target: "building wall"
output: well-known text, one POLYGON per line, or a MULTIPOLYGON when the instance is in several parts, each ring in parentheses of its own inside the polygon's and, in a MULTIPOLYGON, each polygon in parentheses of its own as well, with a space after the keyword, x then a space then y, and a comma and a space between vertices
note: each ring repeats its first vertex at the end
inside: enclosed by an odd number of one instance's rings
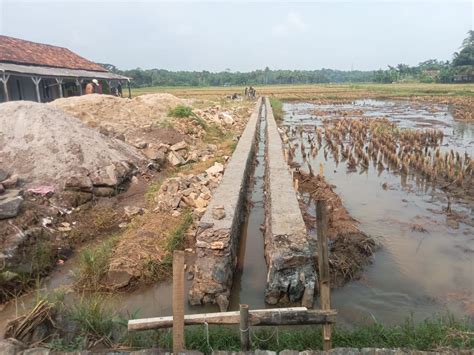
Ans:
POLYGON ((31 78, 27 77, 12 76, 11 75, 9 79, 7 84, 9 93, 9 98, 11 101, 16 100, 24 100, 37 101, 36 96, 35 86, 31 78))
MULTIPOLYGON (((10 101, 22 100, 37 101, 37 98, 35 85, 30 77, 15 76, 11 75, 7 83, 10 101)), ((39 84, 41 102, 49 102, 60 97, 58 84, 55 79, 43 78, 39 84)), ((0 102, 5 102, 5 97, 3 87, 0 87, 0 102)))

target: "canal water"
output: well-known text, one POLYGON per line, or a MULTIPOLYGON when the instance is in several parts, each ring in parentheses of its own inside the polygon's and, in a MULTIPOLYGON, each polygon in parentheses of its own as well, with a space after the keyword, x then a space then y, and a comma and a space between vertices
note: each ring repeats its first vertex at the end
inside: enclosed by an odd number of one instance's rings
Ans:
POLYGON ((265 160, 266 150, 266 130, 267 126, 265 105, 263 103, 260 114, 260 126, 258 132, 258 137, 253 176, 247 199, 249 208, 243 228, 243 232, 241 236, 238 263, 234 279, 231 298, 230 309, 235 310, 239 309, 239 304, 248 304, 251 309, 258 309, 267 308, 264 299, 264 294, 267 276, 267 267, 264 255, 264 232, 263 227, 265 219, 265 210, 264 206, 265 192, 265 170, 266 164, 265 160))

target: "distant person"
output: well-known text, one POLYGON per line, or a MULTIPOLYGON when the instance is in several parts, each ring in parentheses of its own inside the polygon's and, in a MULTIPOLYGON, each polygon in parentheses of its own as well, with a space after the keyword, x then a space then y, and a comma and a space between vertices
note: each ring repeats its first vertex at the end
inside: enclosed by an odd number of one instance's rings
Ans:
POLYGON ((85 92, 86 96, 87 94, 91 94, 95 93, 94 86, 95 85, 91 82, 90 82, 86 84, 85 88, 85 92))
POLYGON ((119 97, 123 97, 122 86, 121 82, 120 81, 117 88, 118 94, 119 97))
POLYGON ((103 94, 103 92, 102 83, 97 80, 98 79, 93 79, 92 82, 95 86, 95 92, 99 94, 103 94))
POLYGON ((247 97, 248 95, 248 88, 246 87, 244 92, 244 96, 247 97))

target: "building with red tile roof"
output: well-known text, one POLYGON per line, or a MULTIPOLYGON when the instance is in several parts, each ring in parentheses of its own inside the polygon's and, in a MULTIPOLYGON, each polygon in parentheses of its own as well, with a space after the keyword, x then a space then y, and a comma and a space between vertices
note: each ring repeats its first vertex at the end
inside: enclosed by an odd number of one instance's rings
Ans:
POLYGON ((32 100, 40 102, 51 101, 59 97, 82 95, 87 84, 91 83, 97 92, 102 92, 118 94, 124 82, 129 86, 129 78, 110 72, 100 65, 78 55, 66 48, 0 35, 0 102, 12 100, 32 100))

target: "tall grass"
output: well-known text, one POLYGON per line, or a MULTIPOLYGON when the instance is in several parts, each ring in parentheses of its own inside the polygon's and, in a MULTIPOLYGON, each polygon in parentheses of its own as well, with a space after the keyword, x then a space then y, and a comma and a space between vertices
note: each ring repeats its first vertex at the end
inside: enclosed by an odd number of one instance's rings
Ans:
MULTIPOLYGON (((410 318, 404 324, 395 326, 384 326, 378 323, 359 327, 353 330, 343 328, 335 326, 333 333, 333 347, 349 347, 362 349, 366 347, 387 348, 403 348, 428 351, 448 348, 469 349, 474 348, 474 324, 468 320, 458 321, 450 317, 443 317, 416 323, 410 318)), ((321 327, 313 326, 295 329, 285 329, 278 332, 273 328, 260 329, 251 332, 252 349, 270 350, 278 352, 287 349, 302 351, 310 349, 322 349, 322 340, 321 327)), ((238 351, 240 342, 238 329, 227 327, 211 327, 210 332, 210 345, 215 350, 238 351)), ((207 343, 204 327, 187 327, 186 332, 186 345, 188 349, 198 350, 204 353, 212 352, 207 343)), ((165 333, 159 339, 157 346, 167 349, 171 348, 172 333, 165 333)))
MULTIPOLYGON (((333 330, 333 347, 368 348, 400 348, 427 351, 439 351, 449 349, 474 349, 474 324, 472 319, 457 320, 449 316, 429 319, 416 323, 410 317, 402 325, 386 326, 379 323, 364 325, 351 329, 335 326, 333 330)), ((57 333, 49 347, 58 350, 66 349, 71 350, 86 348, 93 341, 101 341, 108 346, 142 348, 159 348, 165 351, 172 348, 172 330, 158 330, 127 333, 127 319, 119 316, 108 306, 104 297, 94 297, 83 298, 69 309, 62 310, 63 317, 74 324, 67 336, 62 338, 57 333)), ((252 349, 279 351, 289 349, 298 351, 322 349, 322 329, 319 325, 294 328, 264 328, 252 327, 251 332, 251 341, 252 349)), ((190 326, 185 329, 185 348, 209 354, 212 350, 239 351, 240 341, 238 327, 226 326, 210 326, 208 335, 204 326, 190 326), (206 336, 209 335, 209 344, 206 336)), ((131 319, 136 318, 137 314, 130 315, 131 319)))
POLYGON ((193 221, 192 217, 192 213, 190 211, 186 211, 180 224, 176 228, 172 230, 168 238, 167 247, 167 251, 172 254, 176 250, 183 249, 184 245, 184 235, 189 227, 190 227, 193 221))
POLYGON ((79 288, 90 291, 99 291, 102 287, 102 282, 108 272, 109 264, 109 260, 118 241, 118 236, 113 236, 98 245, 83 250, 80 255, 78 269, 75 273, 75 285, 79 288))
POLYGON ((276 121, 282 121, 284 116, 283 105, 283 103, 278 99, 274 97, 270 97, 270 102, 274 116, 274 117, 276 121))

